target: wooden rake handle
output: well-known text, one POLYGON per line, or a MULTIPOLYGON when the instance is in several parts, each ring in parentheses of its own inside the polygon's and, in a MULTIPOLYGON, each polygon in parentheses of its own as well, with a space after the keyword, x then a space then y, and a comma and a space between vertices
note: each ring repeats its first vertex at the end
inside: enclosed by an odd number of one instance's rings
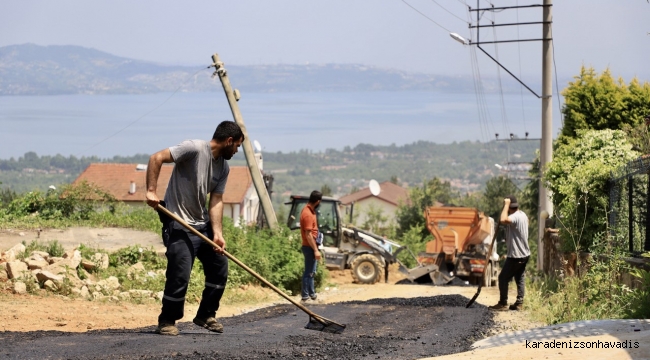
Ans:
POLYGON ((325 319, 311 311, 303 305, 297 302, 271 283, 235 257, 229 253, 224 249, 222 249, 214 242, 188 224, 178 216, 159 204, 156 208, 157 210, 162 212, 202 239, 216 249, 223 252, 226 257, 234 262, 253 276, 297 307, 320 322, 325 323, 325 319))

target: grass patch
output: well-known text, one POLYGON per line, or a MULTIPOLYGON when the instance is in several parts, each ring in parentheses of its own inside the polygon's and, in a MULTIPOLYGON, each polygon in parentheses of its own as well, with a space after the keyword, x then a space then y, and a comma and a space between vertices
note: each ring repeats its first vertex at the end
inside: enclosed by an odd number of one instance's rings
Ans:
POLYGON ((650 272, 643 270, 630 268, 620 255, 612 255, 596 260, 590 260, 587 272, 581 276, 562 278, 545 276, 530 280, 527 276, 526 295, 526 306, 533 319, 548 324, 554 324, 586 320, 609 319, 644 318, 650 317, 650 305, 647 301, 650 297, 650 272), (624 273, 630 273, 643 284, 640 289, 632 289, 621 282, 624 273))

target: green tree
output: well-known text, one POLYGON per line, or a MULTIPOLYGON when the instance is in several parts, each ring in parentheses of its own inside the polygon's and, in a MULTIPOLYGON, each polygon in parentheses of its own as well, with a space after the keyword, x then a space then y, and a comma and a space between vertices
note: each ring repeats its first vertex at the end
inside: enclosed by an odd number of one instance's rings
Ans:
POLYGON ((642 154, 650 154, 650 114, 646 118, 644 122, 636 126, 626 125, 622 129, 627 133, 628 139, 633 146, 634 150, 639 152, 642 154))
POLYGON ((610 70, 606 69, 602 74, 598 75, 593 68, 587 68, 583 66, 579 74, 562 92, 564 103, 562 110, 564 117, 564 125, 561 132, 562 142, 567 138, 575 138, 581 129, 592 129, 596 130, 611 129, 622 129, 624 125, 635 126, 642 123, 643 119, 650 111, 650 85, 645 81, 642 85, 635 77, 628 86, 620 77, 617 81, 612 76, 610 70))
POLYGON ((326 184, 324 184, 321 188, 320 190, 323 196, 332 196, 332 189, 326 184))
POLYGON ((425 228, 424 211, 426 207, 432 206, 437 202, 447 205, 455 204, 459 198, 458 194, 452 191, 449 181, 442 181, 436 177, 423 184, 421 188, 411 188, 409 192, 409 202, 398 207, 396 214, 397 225, 398 225, 397 235, 401 236, 415 226, 422 226, 421 235, 423 239, 429 236, 429 231, 425 228))
POLYGON ((622 130, 579 130, 576 138, 559 145, 555 151, 553 161, 548 164, 543 179, 553 194, 552 199, 561 232, 560 236, 564 243, 565 250, 577 251, 589 249, 594 239, 604 233, 606 229, 608 205, 607 183, 612 172, 637 157, 638 153, 632 150, 632 146, 627 140, 622 130))
POLYGON ((388 216, 383 215, 383 211, 380 207, 370 204, 366 213, 364 224, 361 226, 365 229, 377 234, 384 235, 386 224, 388 220, 388 216))
MULTIPOLYGON (((519 191, 511 179, 501 175, 488 179, 481 201, 481 206, 480 208, 483 212, 497 221, 503 208, 504 198, 509 195, 513 195, 518 196, 519 191)), ((519 198, 518 201, 522 201, 519 198)))

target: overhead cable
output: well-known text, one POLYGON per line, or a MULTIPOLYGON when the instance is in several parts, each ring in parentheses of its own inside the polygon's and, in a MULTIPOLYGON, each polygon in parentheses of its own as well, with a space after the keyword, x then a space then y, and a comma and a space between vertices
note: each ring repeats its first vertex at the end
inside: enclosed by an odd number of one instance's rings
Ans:
POLYGON ((464 22, 466 22, 467 21, 463 19, 453 13, 441 5, 435 0, 430 0, 433 2, 441 8, 453 16, 460 20, 464 22))
POLYGON ((115 136, 133 125, 139 121, 155 111, 162 106, 174 96, 182 87, 188 80, 196 75, 200 72, 210 68, 211 67, 203 67, 183 81, 181 83, 175 91, 170 95, 161 103, 151 110, 136 119, 127 125, 107 137, 85 149, 83 152, 83 154, 115 136))
POLYGON ((449 33, 451 33, 451 31, 438 23, 420 11, 404 0, 401 0, 402 2, 417 12, 421 15, 426 18, 433 23, 443 29, 449 33))

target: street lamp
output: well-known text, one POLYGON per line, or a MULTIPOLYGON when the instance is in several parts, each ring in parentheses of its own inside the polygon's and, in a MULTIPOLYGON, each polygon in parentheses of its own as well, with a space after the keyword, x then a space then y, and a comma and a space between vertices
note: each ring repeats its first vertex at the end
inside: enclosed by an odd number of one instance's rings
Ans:
POLYGON ((456 33, 450 33, 450 36, 455 40, 463 44, 464 45, 469 45, 469 41, 464 38, 458 34, 456 33))

